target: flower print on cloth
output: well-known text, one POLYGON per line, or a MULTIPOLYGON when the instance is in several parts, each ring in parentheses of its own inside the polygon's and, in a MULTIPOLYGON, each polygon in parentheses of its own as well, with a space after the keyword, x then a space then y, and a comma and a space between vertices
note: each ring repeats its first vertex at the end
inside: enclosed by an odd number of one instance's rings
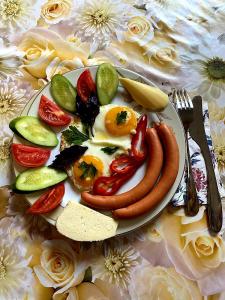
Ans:
POLYGON ((208 36, 206 40, 200 44, 192 45, 192 50, 191 48, 188 55, 186 49, 182 55, 182 50, 180 49, 181 53, 182 67, 184 74, 183 78, 179 83, 188 90, 190 90, 196 95, 201 95, 205 101, 210 101, 217 100, 218 104, 222 104, 224 100, 223 96, 221 97, 222 94, 225 90, 225 43, 220 43, 218 39, 208 36))
POLYGON ((70 17, 71 12, 72 10, 72 6, 73 0, 46 0, 46 1, 42 7, 41 10, 41 16, 46 23, 50 24, 54 24, 58 23, 63 20, 65 20, 70 17))
POLYGON ((64 292, 72 286, 76 286, 77 284, 81 283, 84 277, 86 267, 85 264, 80 263, 76 254, 69 243, 65 240, 47 240, 42 243, 42 251, 40 259, 40 265, 34 266, 34 270, 38 278, 42 284, 47 287, 60 288, 59 291, 64 292))
MULTIPOLYGON (((204 159, 201 153, 200 149, 196 143, 189 136, 189 146, 193 173, 196 184, 198 197, 201 204, 207 204, 207 174, 204 159)), ((222 151, 223 147, 214 146, 215 155, 213 151, 213 146, 210 131, 209 117, 208 114, 207 103, 203 103, 203 110, 205 130, 208 142, 208 146, 210 150, 214 165, 214 169, 217 180, 218 187, 221 197, 225 197, 225 191, 220 178, 219 169, 221 170, 222 161, 223 155, 222 151)), ((185 172, 180 184, 171 202, 175 206, 184 205, 187 196, 186 189, 186 172, 185 172)))
POLYGON ((11 159, 10 148, 12 140, 12 136, 7 133, 8 132, 3 131, 1 132, 0 133, 0 174, 1 172, 0 181, 0 186, 4 186, 9 184, 9 182, 13 182, 15 178, 15 177, 12 171, 11 159))
POLYGON ((73 18, 71 20, 73 23, 75 32, 82 40, 91 42, 91 53, 95 52, 98 49, 108 46, 112 39, 116 39, 121 40, 125 31, 127 30, 128 21, 131 16, 132 7, 124 2, 117 0, 80 0, 75 9, 73 18))
POLYGON ((216 123, 212 123, 211 129, 212 139, 213 140, 215 156, 217 161, 219 170, 222 178, 223 183, 225 183, 225 127, 223 122, 218 122, 216 123))
POLYGON ((152 1, 145 0, 141 0, 145 7, 149 15, 163 22, 169 27, 174 27, 176 23, 177 19, 182 19, 186 17, 190 11, 190 7, 188 3, 188 1, 184 0, 180 1, 168 0, 150 0, 152 1))
POLYGON ((61 38, 61 36, 54 32, 46 29, 40 28, 35 28, 35 29, 28 31, 23 37, 18 46, 19 49, 25 53, 23 60, 22 72, 26 81, 32 84, 33 88, 38 89, 49 81, 50 81, 52 76, 59 73, 62 74, 73 69, 77 68, 82 67, 87 64, 88 53, 84 51, 81 47, 77 47, 73 44, 61 38))
POLYGON ((40 16, 41 5, 43 4, 44 0, 0 0, 0 33, 6 36, 6 35, 10 37, 13 34, 17 34, 20 32, 24 32, 37 25, 37 21, 40 16))
POLYGON ((0 229, 1 227, 0 236, 0 299, 9 300, 21 300, 28 289, 32 281, 32 270, 28 266, 30 258, 26 258, 26 249, 22 239, 18 237, 13 238, 13 232, 9 236, 9 230, 13 231, 13 219, 9 222, 4 222, 5 218, 0 221, 0 229))
POLYGON ((144 15, 139 14, 141 15, 134 16, 129 19, 128 24, 128 30, 125 34, 125 38, 127 41, 134 42, 140 45, 141 46, 143 46, 151 40, 153 39, 154 35, 154 24, 153 20, 149 17, 147 17, 143 14, 144 15))
POLYGON ((119 242, 114 245, 105 245, 104 251, 104 255, 101 255, 94 260, 92 266, 93 278, 99 278, 108 282, 115 285, 120 288, 122 294, 126 290, 129 283, 131 273, 137 265, 141 262, 141 258, 137 250, 135 250, 132 246, 124 244, 122 241, 119 242))
POLYGON ((119 294, 118 289, 115 289, 115 286, 107 282, 100 279, 97 279, 93 282, 83 282, 75 287, 71 287, 66 291, 62 293, 60 293, 56 292, 53 296, 53 300, 71 300, 69 299, 76 300, 120 300, 125 299, 119 294))
POLYGON ((22 83, 15 80, 8 78, 10 79, 2 80, 0 82, 0 128, 6 128, 11 120, 17 116, 19 116, 26 103, 31 99, 32 93, 31 87, 27 84, 22 84, 22 83))
POLYGON ((23 53, 16 48, 15 46, 11 46, 7 45, 1 37, 0 38, 0 79, 5 79, 10 76, 20 76, 21 74, 18 67, 22 64, 22 61, 23 53))
POLYGON ((184 277, 178 273, 176 271, 174 268, 167 268, 158 266, 153 268, 150 264, 146 264, 146 265, 140 268, 136 269, 132 276, 132 280, 129 286, 129 292, 131 296, 131 300, 154 300, 158 299, 189 300, 193 299, 198 300, 202 300, 202 295, 201 297, 200 291, 196 283, 184 277))

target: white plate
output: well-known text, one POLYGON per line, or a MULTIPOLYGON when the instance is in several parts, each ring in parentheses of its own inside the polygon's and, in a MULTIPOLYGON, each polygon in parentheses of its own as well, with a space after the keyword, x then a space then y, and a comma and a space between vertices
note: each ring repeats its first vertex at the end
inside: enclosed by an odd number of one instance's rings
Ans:
MULTIPOLYGON (((120 220, 116 235, 123 234, 138 228, 139 227, 150 221, 157 216, 170 201, 179 185, 184 169, 184 163, 185 143, 183 126, 177 113, 170 102, 167 107, 163 112, 159 114, 162 120, 172 127, 178 142, 180 155, 179 164, 179 169, 177 177, 171 189, 162 201, 152 210, 148 213, 140 217, 129 220, 120 220)), ((60 206, 51 213, 47 214, 44 216, 51 224, 55 225, 58 216, 69 201, 73 200, 79 202, 80 198, 80 194, 74 189, 69 179, 65 182, 66 191, 63 200, 60 206)), ((47 84, 39 93, 32 98, 26 106, 22 114, 25 115, 37 116, 39 102, 42 94, 52 99, 49 88, 51 84, 47 84)), ((145 165, 143 165, 137 172, 134 177, 129 180, 120 190, 119 193, 129 190, 139 182, 143 176, 145 171, 145 165)), ((152 82, 144 77, 132 71, 121 68, 117 68, 120 73, 126 77, 147 83, 147 84, 155 86, 152 82)), ((79 68, 63 75, 70 80, 72 84, 76 85, 77 80, 82 72, 87 68, 79 68)), ((124 102, 124 96, 127 95, 123 88, 119 88, 119 91, 112 103, 122 103, 129 106, 130 103, 124 102)), ((30 204, 34 203, 37 198, 42 192, 35 192, 37 193, 27 194, 26 197, 30 204)), ((47 164, 51 162, 59 151, 59 145, 51 151, 51 155, 47 164)), ((15 135, 14 134, 13 143, 29 144, 29 143, 15 135)), ((19 167, 14 161, 14 168, 16 175, 25 169, 19 167)), ((89 68, 94 79, 95 78, 97 66, 90 66, 89 68)), ((149 116, 150 120, 154 119, 155 115, 149 112, 149 116)), ((60 132, 57 132, 58 139, 60 136, 60 132)), ((107 216, 111 214, 106 211, 107 216)))

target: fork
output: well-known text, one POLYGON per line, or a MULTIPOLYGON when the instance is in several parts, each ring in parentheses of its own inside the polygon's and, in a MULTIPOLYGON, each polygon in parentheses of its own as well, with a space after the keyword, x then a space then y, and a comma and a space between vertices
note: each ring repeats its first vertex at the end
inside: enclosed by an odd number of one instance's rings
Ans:
POLYGON ((192 100, 185 89, 175 90, 174 88, 172 95, 172 99, 175 106, 177 110, 183 124, 185 132, 186 149, 185 158, 185 165, 187 172, 187 187, 185 203, 185 211, 187 215, 192 216, 196 215, 199 210, 199 202, 197 194, 196 187, 192 171, 191 159, 190 154, 188 142, 189 127, 193 120, 193 115, 194 113, 192 100))

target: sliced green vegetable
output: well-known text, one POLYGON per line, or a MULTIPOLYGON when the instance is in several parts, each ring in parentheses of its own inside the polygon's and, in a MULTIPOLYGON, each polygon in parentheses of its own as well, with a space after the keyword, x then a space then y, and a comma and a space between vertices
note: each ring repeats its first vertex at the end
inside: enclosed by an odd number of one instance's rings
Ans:
POLYGON ((69 126, 69 129, 65 130, 62 134, 66 141, 67 142, 71 145, 73 144, 76 145, 81 145, 83 142, 88 140, 90 138, 85 134, 84 134, 78 130, 75 126, 69 126))
POLYGON ((66 179, 67 175, 64 171, 56 170, 52 168, 46 167, 41 167, 39 168, 33 169, 29 169, 25 171, 18 175, 16 179, 15 186, 16 189, 20 191, 35 191, 43 189, 49 187, 58 183, 66 179))
POLYGON ((20 136, 35 144, 39 145, 52 147, 57 145, 58 144, 58 140, 55 133, 52 131, 50 127, 40 121, 37 117, 29 116, 22 116, 24 117, 19 117, 12 120, 9 125, 10 129, 20 136))
POLYGON ((119 82, 118 75, 116 70, 111 64, 107 63, 102 63, 98 68, 96 76, 97 92, 99 101, 101 105, 105 105, 110 103, 116 94, 117 92, 119 82))
POLYGON ((67 111, 74 112, 76 111, 76 97, 77 93, 76 90, 67 78, 62 75, 58 74, 57 74, 52 77, 50 89, 51 94, 57 104, 58 104, 63 108, 67 110, 67 111))
POLYGON ((110 155, 114 154, 119 148, 120 147, 114 146, 110 146, 102 148, 101 147, 101 151, 102 151, 107 154, 110 155))

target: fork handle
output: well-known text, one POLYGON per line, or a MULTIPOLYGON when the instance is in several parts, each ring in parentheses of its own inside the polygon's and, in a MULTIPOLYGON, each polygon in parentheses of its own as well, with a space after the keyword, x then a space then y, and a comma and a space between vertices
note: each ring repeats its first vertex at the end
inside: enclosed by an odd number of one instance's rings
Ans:
POLYGON ((188 142, 187 133, 186 134, 186 150, 185 161, 187 172, 187 189, 185 203, 185 211, 188 216, 194 216, 198 213, 199 209, 199 202, 197 194, 196 187, 192 171, 191 159, 190 154, 188 142))

